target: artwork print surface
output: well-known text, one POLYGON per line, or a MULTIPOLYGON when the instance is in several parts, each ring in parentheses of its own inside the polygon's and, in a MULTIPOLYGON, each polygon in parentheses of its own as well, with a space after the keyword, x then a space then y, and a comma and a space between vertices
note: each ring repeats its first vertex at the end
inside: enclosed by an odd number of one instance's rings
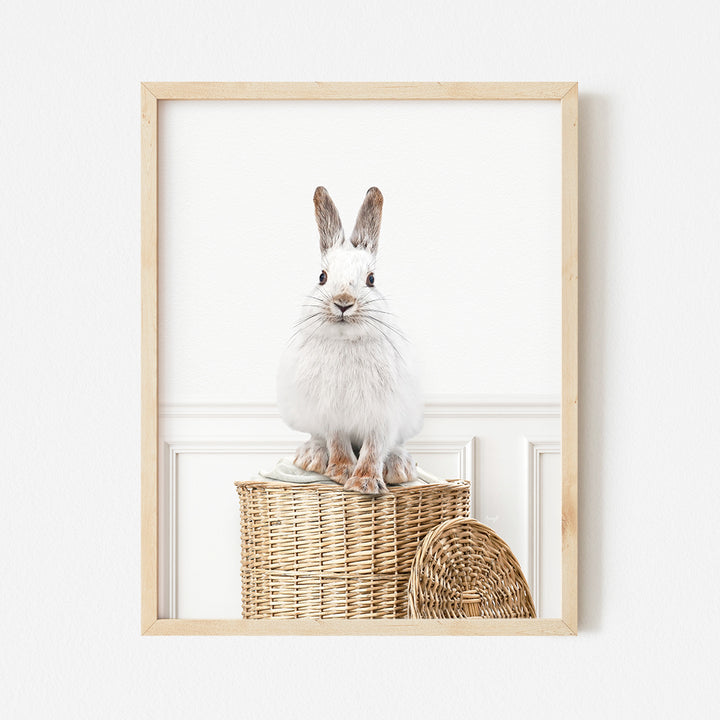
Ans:
POLYGON ((545 101, 182 101, 161 102, 158 121, 158 537, 160 618, 242 619, 242 543, 235 481, 271 477, 295 469, 307 483, 324 482, 322 492, 364 505, 391 505, 399 494, 422 489, 428 478, 469 483, 469 516, 496 532, 512 550, 528 582, 539 619, 561 616, 562 528, 561 390, 562 228, 560 107, 545 101))
POLYGON ((415 465, 403 444, 420 430, 423 420, 421 392, 409 345, 380 289, 383 276, 377 274, 376 266, 383 202, 381 191, 374 186, 367 191, 351 234, 346 238, 338 211, 325 187, 317 187, 314 196, 315 212, 320 238, 320 270, 317 283, 303 303, 301 317, 280 364, 278 384, 278 399, 282 416, 291 428, 312 434, 295 455, 294 463, 303 469, 323 474, 349 490, 371 495, 387 493, 387 484, 401 484, 416 479, 415 465))

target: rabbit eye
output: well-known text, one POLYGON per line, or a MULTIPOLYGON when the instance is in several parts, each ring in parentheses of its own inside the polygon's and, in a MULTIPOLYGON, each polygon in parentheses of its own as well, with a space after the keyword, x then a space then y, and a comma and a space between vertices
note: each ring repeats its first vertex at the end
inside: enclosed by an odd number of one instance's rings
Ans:
POLYGON ((327 279, 327 273, 323 270, 320 274, 319 279, 319 283, 320 285, 324 285, 326 283, 327 279))
POLYGON ((375 281, 373 273, 369 273, 371 274, 368 274, 366 282, 367 286, 372 287, 374 286, 374 281, 375 281))

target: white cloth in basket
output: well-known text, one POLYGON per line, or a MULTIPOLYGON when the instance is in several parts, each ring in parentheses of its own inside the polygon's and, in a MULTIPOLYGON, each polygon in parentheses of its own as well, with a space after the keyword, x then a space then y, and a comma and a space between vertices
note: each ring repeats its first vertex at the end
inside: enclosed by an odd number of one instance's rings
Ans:
MULTIPOLYGON (((323 475, 313 472, 304 470, 294 465, 290 458, 282 458, 270 471, 260 470, 258 474, 264 478, 285 482, 302 484, 321 483, 333 485, 337 485, 335 482, 323 475)), ((407 487, 431 484, 447 484, 447 481, 438 478, 424 471, 418 466, 416 466, 418 479, 408 483, 404 483, 401 487, 407 487)))

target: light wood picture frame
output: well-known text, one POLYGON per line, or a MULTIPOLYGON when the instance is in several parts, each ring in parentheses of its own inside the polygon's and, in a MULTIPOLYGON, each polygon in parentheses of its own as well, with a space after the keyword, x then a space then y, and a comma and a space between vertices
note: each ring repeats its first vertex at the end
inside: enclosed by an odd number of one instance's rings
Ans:
POLYGON ((515 83, 287 83, 146 82, 141 85, 141 288, 142 299, 141 372, 141 631, 142 635, 567 635, 577 635, 578 551, 578 84, 573 82, 515 83), (510 101, 539 100, 561 103, 561 140, 562 346, 561 429, 562 499, 562 617, 530 619, 364 620, 317 620, 165 619, 158 616, 159 569, 158 380, 158 107, 161 102, 177 100, 219 100, 262 101, 285 100, 375 100, 510 101))

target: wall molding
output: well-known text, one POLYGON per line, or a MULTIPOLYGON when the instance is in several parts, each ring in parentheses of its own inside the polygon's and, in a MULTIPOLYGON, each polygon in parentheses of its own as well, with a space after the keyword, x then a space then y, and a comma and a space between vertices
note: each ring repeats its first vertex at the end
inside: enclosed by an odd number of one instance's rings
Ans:
MULTIPOLYGON (((425 397, 425 418, 523 418, 560 418, 560 400, 558 396, 544 395, 478 395, 474 396, 437 395, 425 397)), ((271 401, 262 402, 220 403, 160 403, 159 414, 160 418, 235 419, 280 419, 280 414, 276 403, 271 401)))
POLYGON ((542 617, 541 599, 542 579, 542 539, 543 519, 542 496, 542 455, 546 453, 560 454, 561 448, 561 441, 555 437, 544 437, 542 438, 525 438, 527 463, 528 483, 528 568, 529 574, 528 581, 538 617, 542 617))
POLYGON ((261 438, 219 439, 201 440, 187 439, 163 442, 162 452, 164 461, 164 470, 161 477, 164 498, 163 509, 166 520, 164 541, 159 548, 160 566, 166 568, 159 581, 165 585, 163 615, 171 620, 177 618, 177 548, 178 536, 177 519, 178 461, 180 455, 184 453, 216 454, 221 453, 264 454, 269 452, 284 456, 293 453, 297 447, 297 440, 293 439, 261 438))

